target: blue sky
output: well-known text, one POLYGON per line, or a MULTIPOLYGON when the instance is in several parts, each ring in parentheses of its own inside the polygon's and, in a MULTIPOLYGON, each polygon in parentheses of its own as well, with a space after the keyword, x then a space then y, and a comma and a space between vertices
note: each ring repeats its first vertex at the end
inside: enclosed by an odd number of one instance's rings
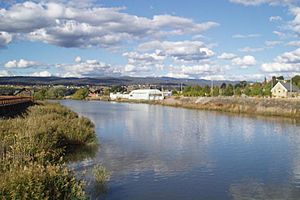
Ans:
POLYGON ((220 0, 216 1, 202 0, 188 0, 184 1, 160 0, 86 0, 68 1, 64 0, 20 1, 15 0, 5 1, 0 1, 0 76, 50 76, 73 77, 128 76, 165 76, 181 78, 198 78, 220 80, 259 80, 276 75, 283 75, 289 77, 300 73, 300 0, 220 0))

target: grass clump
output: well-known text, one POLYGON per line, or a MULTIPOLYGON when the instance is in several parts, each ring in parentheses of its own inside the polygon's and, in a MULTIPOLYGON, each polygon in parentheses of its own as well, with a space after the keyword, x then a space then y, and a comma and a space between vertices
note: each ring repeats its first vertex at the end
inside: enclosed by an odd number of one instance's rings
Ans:
POLYGON ((110 175, 107 171, 106 168, 101 165, 96 165, 93 169, 93 171, 92 171, 97 184, 101 184, 104 185, 106 181, 108 181, 110 179, 110 175))
POLYGON ((62 159, 67 152, 77 146, 96 145, 96 138, 94 130, 94 125, 87 119, 79 116, 75 113, 64 107, 58 104, 49 104, 47 103, 33 106, 29 108, 28 112, 25 116, 12 119, 0 120, 0 175, 1 179, 0 186, 0 196, 6 199, 85 199, 85 195, 82 182, 76 180, 72 172, 63 164, 62 159))

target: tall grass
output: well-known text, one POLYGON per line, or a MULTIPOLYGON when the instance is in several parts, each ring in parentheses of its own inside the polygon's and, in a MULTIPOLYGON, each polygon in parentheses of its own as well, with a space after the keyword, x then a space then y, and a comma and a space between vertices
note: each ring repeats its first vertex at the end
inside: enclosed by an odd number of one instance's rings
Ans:
POLYGON ((83 183, 76 181, 73 174, 63 163, 63 157, 67 151, 75 146, 92 145, 96 145, 96 138, 93 124, 87 119, 83 117, 79 117, 77 114, 58 104, 50 104, 46 103, 30 107, 27 114, 22 117, 4 120, 0 120, 0 197, 7 199, 83 199, 86 197, 83 189, 83 183))

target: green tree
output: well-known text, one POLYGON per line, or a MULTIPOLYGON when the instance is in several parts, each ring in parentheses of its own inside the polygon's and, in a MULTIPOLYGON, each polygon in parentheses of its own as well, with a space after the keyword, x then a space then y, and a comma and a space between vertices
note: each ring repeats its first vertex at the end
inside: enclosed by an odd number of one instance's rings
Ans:
POLYGON ((211 94, 211 86, 210 88, 207 84, 203 89, 203 92, 205 96, 210 96, 211 94))
POLYGON ((217 86, 213 87, 213 92, 212 96, 219 96, 220 95, 219 88, 220 87, 217 86))
POLYGON ((39 91, 35 92, 34 93, 34 99, 37 100, 45 100, 46 98, 46 94, 47 90, 45 88, 41 89, 39 91))
POLYGON ((297 75, 293 77, 292 80, 293 84, 298 85, 296 86, 300 87, 300 76, 298 75, 297 75))
POLYGON ((230 85, 227 85, 224 91, 223 95, 226 96, 233 96, 234 92, 232 84, 228 84, 230 85))
POLYGON ((235 90, 234 94, 237 96, 241 96, 242 92, 241 88, 239 87, 238 86, 235 90))
POLYGON ((89 92, 87 88, 81 88, 79 89, 72 95, 72 99, 79 100, 83 100, 87 97, 89 92))

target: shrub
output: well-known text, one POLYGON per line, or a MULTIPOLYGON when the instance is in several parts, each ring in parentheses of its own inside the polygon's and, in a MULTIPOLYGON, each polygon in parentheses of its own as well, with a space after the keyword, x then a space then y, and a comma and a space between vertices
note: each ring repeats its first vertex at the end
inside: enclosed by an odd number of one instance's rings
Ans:
POLYGON ((0 196, 4 199, 71 199, 84 199, 86 198, 85 194, 83 190, 83 182, 77 182, 72 174, 65 166, 55 165, 48 165, 44 166, 36 163, 31 163, 23 167, 17 167, 9 171, 2 176, 1 175, 0 190, 0 196))
POLYGON ((80 117, 75 113, 64 107, 58 104, 47 104, 37 105, 29 108, 28 113, 22 117, 4 120, 0 120, 0 175, 1 179, 0 188, 0 196, 6 199, 84 199, 83 187, 81 182, 77 182, 74 176, 62 163, 62 158, 68 149, 76 145, 84 146, 85 145, 96 144, 96 138, 93 124, 86 118, 80 117))
POLYGON ((93 172, 92 170, 94 176, 97 183, 100 184, 104 185, 106 181, 108 181, 110 178, 110 176, 106 169, 101 165, 97 165, 93 168, 93 172))

